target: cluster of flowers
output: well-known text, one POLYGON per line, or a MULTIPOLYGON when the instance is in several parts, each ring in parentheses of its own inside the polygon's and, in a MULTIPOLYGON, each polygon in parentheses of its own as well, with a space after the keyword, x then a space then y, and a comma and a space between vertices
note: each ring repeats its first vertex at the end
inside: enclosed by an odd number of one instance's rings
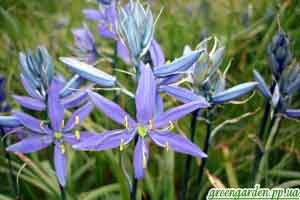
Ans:
MULTIPOLYGON (((114 87, 120 83, 115 77, 96 68, 97 60, 100 54, 97 49, 93 35, 88 27, 73 29, 76 48, 75 53, 77 57, 61 57, 60 60, 75 74, 69 81, 54 70, 52 59, 45 48, 41 47, 35 52, 20 53, 19 57, 21 69, 20 77, 25 90, 29 96, 14 96, 15 101, 25 108, 46 113, 46 118, 38 119, 24 112, 14 112, 10 115, 0 116, 0 125, 6 129, 11 130, 18 129, 12 132, 19 136, 20 141, 7 147, 7 151, 26 153, 35 152, 54 144, 54 164, 58 180, 61 186, 66 186, 66 173, 67 154, 65 145, 68 144, 77 150, 99 151, 108 149, 119 148, 122 152, 130 142, 135 141, 135 146, 133 158, 134 174, 137 179, 143 178, 148 164, 150 141, 163 148, 201 158, 207 157, 206 153, 200 150, 197 145, 193 143, 185 137, 173 132, 172 128, 175 121, 195 111, 200 111, 226 103, 238 98, 250 92, 257 86, 265 97, 273 101, 273 105, 281 105, 277 108, 289 116, 299 116, 299 111, 285 108, 290 93, 298 88, 298 75, 292 71, 281 76, 283 69, 287 62, 282 57, 290 56, 288 52, 282 52, 286 41, 276 42, 285 38, 276 38, 269 51, 273 56, 271 60, 274 64, 274 77, 277 81, 274 91, 270 91, 259 74, 255 71, 255 81, 245 83, 226 89, 226 78, 227 68, 223 74, 220 70, 224 55, 224 49, 216 39, 209 38, 203 41, 194 50, 186 46, 182 56, 170 62, 166 62, 162 49, 154 36, 155 25, 158 17, 154 18, 149 6, 145 8, 139 1, 131 1, 123 7, 119 6, 116 1, 105 1, 101 0, 99 10, 89 9, 82 11, 87 19, 98 21, 99 36, 115 41, 116 47, 116 55, 131 67, 127 69, 135 71, 136 90, 135 94, 129 94, 134 98, 136 107, 136 115, 134 119, 116 103, 100 95, 93 90, 95 84, 104 87, 114 87), (124 128, 117 130, 107 130, 101 133, 96 133, 81 130, 80 125, 90 114, 95 107, 124 128), (183 104, 165 111, 162 92, 174 97, 183 104), (76 109, 65 124, 64 110, 76 109), (214 45, 212 49, 207 48, 210 40, 214 40, 214 45), (187 82, 192 87, 188 88, 182 86, 182 82, 187 82)), ((8 112, 9 108, 1 103, 1 111, 8 112)), ((5 102, 5 94, 0 93, 0 101, 5 102)), ((1 78, 1 89, 4 84, 1 78)))

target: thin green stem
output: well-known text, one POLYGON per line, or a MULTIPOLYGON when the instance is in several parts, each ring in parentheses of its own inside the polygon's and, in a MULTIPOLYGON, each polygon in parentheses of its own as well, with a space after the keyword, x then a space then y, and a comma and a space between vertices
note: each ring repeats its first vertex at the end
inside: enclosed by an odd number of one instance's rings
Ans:
MULTIPOLYGON (((187 199, 188 187, 188 183, 190 176, 191 165, 192 157, 188 155, 186 159, 185 165, 185 169, 184 174, 182 185, 182 194, 181 198, 182 200, 187 199)), ((197 118, 199 110, 197 110, 192 113, 192 117, 191 121, 190 128, 191 141, 194 142, 195 138, 195 136, 197 125, 197 118)))
MULTIPOLYGON (((207 119, 206 126, 206 135, 204 145, 203 151, 208 155, 209 146, 210 142, 210 137, 212 130, 211 117, 209 111, 207 112, 206 121, 207 119)), ((203 158, 202 161, 202 163, 199 170, 198 179, 198 183, 201 183, 203 176, 205 167, 207 162, 207 158, 203 158)))
POLYGON ((61 194, 61 200, 66 200, 66 195, 65 190, 63 186, 59 185, 61 194))

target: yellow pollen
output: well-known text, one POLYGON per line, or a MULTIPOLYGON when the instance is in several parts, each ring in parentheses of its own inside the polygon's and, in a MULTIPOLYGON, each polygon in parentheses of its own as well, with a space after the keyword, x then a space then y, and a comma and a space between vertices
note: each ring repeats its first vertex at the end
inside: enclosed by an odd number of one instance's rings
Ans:
POLYGON ((61 123, 61 128, 64 128, 65 126, 65 121, 63 119, 61 123))
POLYGON ((75 136, 77 140, 80 140, 80 131, 79 130, 75 130, 75 136))
POLYGON ((169 121, 168 131, 169 130, 170 130, 174 129, 174 125, 172 121, 169 121))
POLYGON ((154 126, 153 121, 154 120, 149 120, 149 129, 152 130, 154 126))
POLYGON ((80 123, 80 119, 78 115, 75 117, 75 125, 79 125, 80 123))
POLYGON ((65 146, 62 144, 60 145, 61 153, 64 154, 66 150, 65 151, 65 146))
POLYGON ((60 140, 62 137, 62 133, 60 132, 56 132, 54 133, 54 137, 56 140, 60 140))
POLYGON ((147 167, 147 159, 145 153, 143 153, 143 168, 146 169, 147 167))
POLYGON ((124 139, 122 138, 120 142, 120 151, 123 151, 124 149, 124 139))
POLYGON ((129 116, 125 116, 124 119, 124 125, 127 130, 129 128, 128 117, 129 116))

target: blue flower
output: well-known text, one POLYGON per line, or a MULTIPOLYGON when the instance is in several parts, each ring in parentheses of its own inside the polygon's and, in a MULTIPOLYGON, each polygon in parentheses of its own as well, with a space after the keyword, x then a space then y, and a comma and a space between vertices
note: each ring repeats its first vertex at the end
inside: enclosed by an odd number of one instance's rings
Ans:
MULTIPOLYGON (((88 133, 84 132, 80 133, 79 125, 89 114, 93 108, 93 104, 89 103, 76 110, 68 121, 66 125, 64 123, 64 108, 60 101, 59 92, 61 89, 61 83, 54 78, 47 92, 48 96, 47 105, 48 115, 51 123, 50 127, 42 121, 22 112, 15 113, 13 117, 9 120, 14 124, 16 119, 20 123, 26 128, 25 132, 27 136, 15 144, 8 146, 7 151, 26 153, 36 152, 47 147, 51 144, 55 144, 54 151, 54 161, 57 178, 58 178, 60 185, 65 186, 66 182, 67 168, 67 161, 65 144, 67 143, 72 145, 79 142, 83 139, 92 136, 88 133)), ((2 118, 0 116, 0 124, 2 118)))
POLYGON ((209 105, 205 99, 201 99, 190 103, 173 108, 167 111, 155 116, 156 92, 156 87, 155 78, 149 65, 141 67, 141 73, 135 97, 136 105, 136 120, 132 119, 123 109, 113 102, 93 92, 89 92, 91 100, 95 105, 100 110, 106 115, 119 124, 123 124, 125 129, 106 131, 100 134, 87 139, 84 141, 73 145, 74 148, 84 150, 91 150, 100 151, 119 147, 121 151, 135 138, 137 137, 137 143, 134 152, 134 160, 133 158, 135 176, 138 180, 144 177, 146 167, 148 166, 149 150, 148 140, 150 140, 161 147, 178 152, 202 158, 207 156, 197 146, 184 137, 174 133, 170 129, 173 123, 172 122, 179 119, 195 110, 207 108, 209 105))

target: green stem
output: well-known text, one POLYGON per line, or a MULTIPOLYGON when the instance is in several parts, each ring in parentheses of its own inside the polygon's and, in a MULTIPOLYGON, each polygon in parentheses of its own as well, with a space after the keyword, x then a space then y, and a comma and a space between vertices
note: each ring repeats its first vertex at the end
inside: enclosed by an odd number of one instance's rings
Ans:
MULTIPOLYGON (((187 199, 188 185, 188 183, 190 176, 191 165, 192 157, 188 155, 186 159, 185 166, 184 176, 182 184, 182 194, 181 198, 182 200, 187 199)), ((197 126, 197 118, 199 110, 197 110, 192 113, 192 117, 190 127, 191 140, 193 143, 195 139, 195 135, 197 126)))
POLYGON ((63 186, 59 185, 61 193, 61 200, 66 200, 66 194, 63 186))

